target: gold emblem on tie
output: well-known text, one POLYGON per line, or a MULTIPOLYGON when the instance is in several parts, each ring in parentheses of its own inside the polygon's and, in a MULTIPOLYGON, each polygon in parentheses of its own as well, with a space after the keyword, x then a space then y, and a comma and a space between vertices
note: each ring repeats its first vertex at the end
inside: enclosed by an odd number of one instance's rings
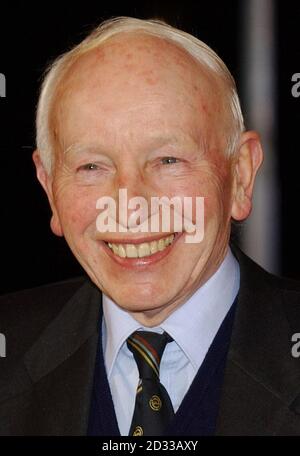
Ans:
POLYGON ((135 436, 142 436, 143 434, 143 428, 141 426, 137 426, 134 430, 134 431, 132 435, 135 436))
POLYGON ((159 396, 155 395, 153 395, 149 401, 149 404, 152 410, 154 411, 158 411, 160 410, 162 406, 162 402, 159 396))

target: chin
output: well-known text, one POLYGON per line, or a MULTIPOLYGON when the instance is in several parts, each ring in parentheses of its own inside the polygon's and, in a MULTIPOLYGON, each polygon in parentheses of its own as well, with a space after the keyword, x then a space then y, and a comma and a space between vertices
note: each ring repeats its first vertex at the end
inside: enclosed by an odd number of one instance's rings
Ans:
POLYGON ((131 290, 133 291, 129 293, 124 293, 120 295, 112 294, 113 299, 120 307, 129 312, 145 312, 154 311, 160 309, 168 300, 166 296, 165 300, 163 294, 157 294, 139 293, 135 290, 131 290))

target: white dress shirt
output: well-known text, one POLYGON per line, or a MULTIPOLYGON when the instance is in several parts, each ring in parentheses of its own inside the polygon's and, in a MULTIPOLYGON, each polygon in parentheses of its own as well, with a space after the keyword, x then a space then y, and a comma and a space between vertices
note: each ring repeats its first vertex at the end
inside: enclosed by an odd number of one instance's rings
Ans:
POLYGON ((161 360, 160 371, 160 380, 168 392, 175 412, 177 411, 195 376, 202 363, 215 336, 235 299, 239 289, 240 276, 238 263, 230 250, 228 250, 226 257, 214 275, 201 287, 181 306, 177 309, 157 328, 144 328, 127 312, 122 309, 104 294, 103 297, 103 346, 105 365, 119 428, 121 435, 128 435, 134 410, 137 386, 139 377, 137 366, 132 354, 126 345, 126 340, 135 330, 149 330, 159 332, 166 331, 173 338, 173 342, 167 344, 161 360))

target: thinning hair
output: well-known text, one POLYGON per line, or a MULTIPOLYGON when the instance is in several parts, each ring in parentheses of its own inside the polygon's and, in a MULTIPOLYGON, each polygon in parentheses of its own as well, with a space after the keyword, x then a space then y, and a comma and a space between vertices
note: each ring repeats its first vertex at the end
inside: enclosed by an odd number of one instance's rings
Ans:
POLYGON ((42 162, 47 172, 51 174, 54 158, 54 139, 50 119, 54 108, 57 92, 66 74, 78 58, 92 50, 98 48, 113 36, 121 33, 140 32, 171 41, 182 48, 205 68, 217 77, 223 83, 226 111, 229 115, 229 130, 227 137, 226 155, 231 156, 235 151, 241 134, 244 129, 244 123, 235 82, 230 72, 225 64, 215 52, 206 44, 192 35, 178 29, 160 20, 153 19, 148 20, 126 17, 118 17, 103 22, 97 27, 80 43, 67 52, 58 57, 46 70, 41 89, 37 108, 36 125, 36 140, 42 162))

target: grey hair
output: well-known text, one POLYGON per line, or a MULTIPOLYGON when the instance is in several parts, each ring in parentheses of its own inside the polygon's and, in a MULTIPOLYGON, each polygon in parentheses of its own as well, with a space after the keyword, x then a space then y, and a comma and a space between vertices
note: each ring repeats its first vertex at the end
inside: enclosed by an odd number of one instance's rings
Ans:
POLYGON ((52 170, 54 154, 50 123, 50 118, 53 108, 56 93, 64 77, 69 69, 79 57, 94 49, 99 47, 110 38, 117 34, 128 32, 141 32, 165 39, 175 43, 185 50, 201 64, 221 79, 226 87, 225 100, 229 107, 230 117, 230 131, 227 141, 226 155, 231 156, 235 151, 241 134, 244 129, 244 122, 235 82, 230 72, 225 64, 215 52, 207 45, 192 35, 175 28, 160 20, 145 20, 127 17, 118 17, 103 22, 97 27, 80 43, 67 52, 58 57, 47 69, 41 88, 37 109, 36 124, 36 141, 43 165, 49 174, 52 170))

